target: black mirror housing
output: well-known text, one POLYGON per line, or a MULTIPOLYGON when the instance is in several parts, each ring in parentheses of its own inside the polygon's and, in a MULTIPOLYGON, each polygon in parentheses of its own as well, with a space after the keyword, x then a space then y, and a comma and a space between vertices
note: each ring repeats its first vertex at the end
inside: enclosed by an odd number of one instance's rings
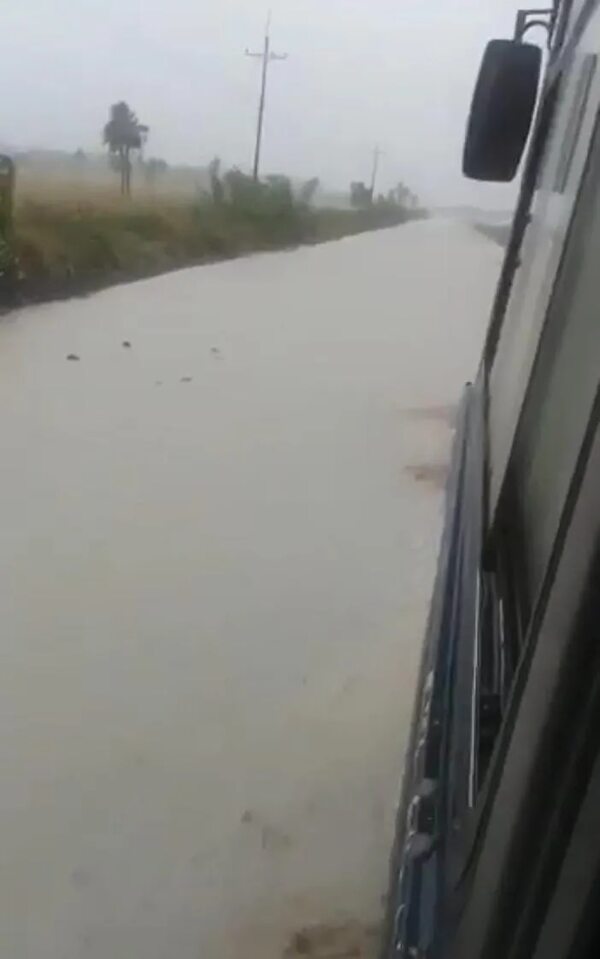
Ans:
POLYGON ((472 179, 494 182, 509 182, 514 178, 527 140, 535 107, 542 60, 542 51, 538 46, 514 40, 497 39, 489 42, 484 53, 472 100, 463 153, 463 174, 472 179))

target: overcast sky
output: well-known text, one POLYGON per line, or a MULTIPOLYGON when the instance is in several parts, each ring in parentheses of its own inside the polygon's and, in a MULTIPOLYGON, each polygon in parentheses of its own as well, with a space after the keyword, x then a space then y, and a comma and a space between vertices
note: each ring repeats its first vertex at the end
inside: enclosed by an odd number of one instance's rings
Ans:
MULTIPOLYGON (((290 54, 288 61, 272 64, 264 145, 264 169, 304 177, 317 175, 330 186, 344 187, 353 179, 368 179, 374 143, 382 147, 381 187, 404 180, 429 203, 475 202, 489 207, 511 203, 512 188, 470 184, 460 174, 461 141, 474 78, 484 43, 493 36, 510 36, 519 0, 271 0, 273 48, 290 54)), ((5 0, 0 5, 0 58, 3 94, 0 115, 0 141, 23 146, 97 149, 110 102, 125 98, 152 130, 147 152, 175 162, 204 163, 217 153, 227 163, 248 166, 251 160, 260 64, 244 57, 244 48, 260 49, 268 0, 5 0)))

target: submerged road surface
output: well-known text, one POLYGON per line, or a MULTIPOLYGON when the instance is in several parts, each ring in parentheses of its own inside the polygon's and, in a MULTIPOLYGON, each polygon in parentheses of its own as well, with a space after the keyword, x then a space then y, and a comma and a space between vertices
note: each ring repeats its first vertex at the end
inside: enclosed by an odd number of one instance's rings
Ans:
POLYGON ((22 310, 0 324, 0 585, 2 616, 0 686, 0 954, 11 959, 269 959, 304 953, 368 954, 381 906, 418 655, 440 533, 442 489, 454 408, 464 382, 476 368, 501 251, 487 239, 456 223, 428 221, 313 248, 193 269, 103 292, 88 299, 22 310))

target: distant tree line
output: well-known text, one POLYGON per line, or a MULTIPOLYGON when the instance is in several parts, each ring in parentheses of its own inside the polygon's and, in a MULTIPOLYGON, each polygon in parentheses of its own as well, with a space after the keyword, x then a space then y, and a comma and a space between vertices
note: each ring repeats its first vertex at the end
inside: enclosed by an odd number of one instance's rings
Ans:
POLYGON ((244 173, 236 167, 222 174, 220 158, 215 157, 208 166, 210 196, 215 205, 232 204, 246 206, 262 202, 276 202, 280 208, 299 206, 305 208, 312 205, 320 185, 320 180, 316 177, 306 180, 295 193, 290 178, 281 174, 270 175, 259 181, 244 173))
MULTIPOLYGON (((133 168, 132 156, 137 154, 139 167, 143 174, 147 186, 152 189, 168 170, 168 164, 162 159, 153 157, 147 160, 143 159, 143 149, 149 136, 149 127, 140 122, 136 114, 124 100, 111 105, 109 119, 103 129, 103 141, 108 148, 111 166, 119 176, 121 193, 125 196, 131 196, 133 168)), ((304 208, 313 205, 320 184, 319 179, 315 177, 308 180, 294 193, 290 178, 280 175, 274 175, 257 182, 235 167, 222 175, 220 159, 215 157, 208 167, 210 194, 214 203, 218 205, 229 202, 246 204, 266 201, 278 204, 281 209, 298 204, 304 208)), ((350 205, 357 210, 365 210, 376 206, 415 212, 418 207, 418 198, 404 183, 400 182, 386 194, 373 195, 373 191, 363 181, 355 181, 350 184, 350 205)), ((86 155, 79 149, 72 158, 80 169, 85 165, 86 155)))
POLYGON ((397 207, 408 210, 416 210, 418 206, 418 198, 406 185, 400 182, 386 194, 380 193, 377 197, 373 196, 372 190, 361 181, 355 181, 350 184, 350 202, 352 207, 356 209, 367 209, 375 205, 397 207))

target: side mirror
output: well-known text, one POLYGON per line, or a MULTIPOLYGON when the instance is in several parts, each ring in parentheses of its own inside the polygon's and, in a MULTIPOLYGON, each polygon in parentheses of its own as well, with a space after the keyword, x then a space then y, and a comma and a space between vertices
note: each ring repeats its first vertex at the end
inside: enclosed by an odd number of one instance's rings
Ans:
POLYGON ((509 182, 514 178, 526 143, 534 111, 541 68, 542 54, 540 47, 515 40, 497 39, 489 42, 485 50, 474 92, 467 127, 463 157, 463 173, 471 179, 500 182, 509 182))

